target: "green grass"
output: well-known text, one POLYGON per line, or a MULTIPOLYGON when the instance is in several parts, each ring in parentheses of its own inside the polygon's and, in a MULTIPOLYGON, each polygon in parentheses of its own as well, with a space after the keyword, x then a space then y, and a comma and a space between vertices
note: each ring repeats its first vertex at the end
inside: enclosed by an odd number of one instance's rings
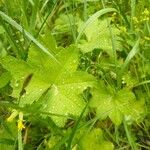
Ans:
POLYGON ((77 0, 16 0, 12 1, 6 0, 0 0, 0 150, 96 150, 100 149, 107 150, 149 150, 150 146, 150 63, 150 54, 149 50, 150 46, 150 0, 128 1, 121 0, 107 1, 103 0, 99 1, 77 0))

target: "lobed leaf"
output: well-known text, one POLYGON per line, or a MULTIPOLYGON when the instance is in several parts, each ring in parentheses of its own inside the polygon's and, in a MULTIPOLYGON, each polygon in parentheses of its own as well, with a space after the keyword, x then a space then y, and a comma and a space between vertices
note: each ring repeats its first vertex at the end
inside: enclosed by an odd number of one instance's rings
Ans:
POLYGON ((122 123, 124 117, 126 118, 129 123, 133 121, 137 121, 141 120, 142 116, 144 112, 144 104, 142 100, 137 101, 133 93, 130 91, 126 89, 123 89, 118 92, 119 93, 113 94, 111 93, 102 87, 98 87, 100 88, 94 90, 93 93, 93 97, 90 105, 91 107, 96 109, 96 114, 100 119, 104 119, 108 116, 112 121, 114 124, 119 125, 122 123))
POLYGON ((10 72, 12 76, 11 84, 13 88, 13 92, 12 96, 13 96, 19 99, 19 105, 23 107, 28 104, 33 104, 40 101, 41 106, 39 111, 45 112, 50 114, 54 113, 63 116, 67 116, 66 118, 51 116, 52 120, 59 126, 64 126, 68 116, 72 115, 75 116, 79 116, 83 109, 86 103, 81 95, 84 90, 88 87, 93 87, 96 81, 94 77, 85 72, 76 71, 78 66, 79 51, 75 46, 71 46, 65 49, 63 48, 55 55, 60 64, 57 63, 53 60, 49 59, 48 55, 41 51, 37 50, 37 47, 32 46, 29 51, 27 62, 21 60, 15 59, 17 58, 6 56, 8 57, 3 58, 1 62, 4 68, 10 72), (30 74, 32 74, 32 79, 31 77, 27 84, 27 79, 30 74), (15 85, 17 81, 17 89, 15 85), (46 95, 42 98, 45 93, 46 95))
MULTIPOLYGON (((110 20, 109 22, 107 19, 101 20, 96 19, 96 20, 89 25, 84 31, 85 37, 86 35, 86 40, 84 40, 80 41, 79 47, 81 50, 81 51, 85 53, 93 51, 95 49, 101 49, 107 53, 111 56, 113 56, 113 49, 112 45, 111 36, 109 29, 110 20)), ((119 35, 119 31, 116 27, 111 25, 113 37, 114 37, 114 43, 117 50, 120 50, 121 46, 118 35, 119 35)), ((82 26, 82 22, 80 26, 79 27, 79 31, 82 26)))
POLYGON ((85 133, 85 134, 81 139, 79 143, 79 150, 99 150, 97 149, 102 150, 100 149, 107 150, 113 150, 114 148, 113 144, 111 142, 107 141, 103 138, 103 134, 101 129, 94 129, 89 132, 85 133))

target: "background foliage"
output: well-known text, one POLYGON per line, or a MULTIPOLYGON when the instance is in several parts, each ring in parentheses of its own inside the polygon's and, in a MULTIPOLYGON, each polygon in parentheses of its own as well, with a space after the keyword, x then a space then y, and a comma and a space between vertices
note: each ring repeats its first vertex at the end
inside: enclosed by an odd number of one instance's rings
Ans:
POLYGON ((150 125, 149 121, 150 117, 150 55, 149 51, 150 43, 150 0, 116 0, 112 1, 108 0, 37 0, 0 0, 0 107, 0 150, 29 150, 60 150, 96 150, 100 149, 107 150, 119 150, 123 149, 130 150, 143 149, 148 150, 150 147, 150 125))

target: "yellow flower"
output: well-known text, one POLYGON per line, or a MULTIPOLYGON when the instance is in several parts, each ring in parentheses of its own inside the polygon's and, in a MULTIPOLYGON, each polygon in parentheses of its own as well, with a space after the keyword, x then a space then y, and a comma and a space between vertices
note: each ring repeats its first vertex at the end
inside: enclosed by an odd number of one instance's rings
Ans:
POLYGON ((21 112, 19 113, 18 126, 18 130, 21 130, 25 128, 24 124, 23 123, 23 113, 21 112))
POLYGON ((149 21, 149 17, 145 17, 140 21, 149 21))
POLYGON ((138 17, 134 17, 132 18, 135 24, 138 24, 139 22, 137 18, 138 17))
POLYGON ((145 12, 142 12, 142 14, 148 16, 150 13, 147 8, 143 11, 145 12))
POLYGON ((12 113, 7 119, 8 122, 10 122, 18 115, 18 111, 14 109, 12 112, 12 113))
POLYGON ((150 41, 150 37, 145 36, 144 39, 148 41, 150 41))
POLYGON ((23 125, 23 120, 18 120, 18 130, 21 130, 25 128, 24 123, 23 125))

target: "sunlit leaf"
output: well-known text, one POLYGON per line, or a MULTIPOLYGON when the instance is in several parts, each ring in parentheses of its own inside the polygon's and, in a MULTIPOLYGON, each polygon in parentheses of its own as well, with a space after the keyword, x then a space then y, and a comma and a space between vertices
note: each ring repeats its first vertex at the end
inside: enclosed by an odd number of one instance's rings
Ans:
POLYGON ((0 130, 1 128, 0 133, 0 149, 3 150, 10 150, 14 149, 15 141, 17 137, 17 129, 15 123, 16 122, 6 123, 6 122, 4 123, 3 121, 2 125, 0 121, 0 130))
POLYGON ((114 94, 111 93, 106 89, 102 87, 98 87, 100 88, 94 90, 93 92, 93 96, 90 106, 96 109, 96 114, 100 119, 104 119, 108 116, 112 121, 114 124, 119 125, 121 124, 125 116, 128 122, 136 121, 140 121, 144 112, 144 104, 142 100, 136 100, 135 96, 132 92, 127 89, 123 89, 114 94))
MULTIPOLYGON (((103 50, 111 56, 113 56, 113 52, 112 39, 109 27, 110 22, 107 19, 101 20, 96 19, 96 20, 89 25, 85 30, 84 33, 86 36, 86 40, 81 40, 79 46, 80 49, 85 53, 90 52, 95 49, 98 48, 103 50)), ((112 29, 113 38, 114 40, 113 41, 115 45, 116 50, 120 50, 121 46, 120 45, 119 40, 117 35, 119 35, 119 31, 115 26, 111 25, 110 24, 111 31, 112 29)), ((79 27, 79 31, 82 26, 82 22, 80 26, 79 27)))
MULTIPOLYGON (((59 60, 60 64, 50 59, 43 51, 38 51, 36 47, 32 46, 30 49, 27 62, 20 60, 13 57, 4 57, 1 62, 2 62, 4 68, 11 72, 12 77, 11 84, 14 90, 12 96, 18 97, 19 101, 19 105, 23 107, 28 104, 32 104, 40 99, 44 93, 48 90, 46 98, 42 100, 43 102, 40 110, 45 112, 50 113, 67 116, 72 115, 79 116, 86 103, 81 95, 84 90, 88 87, 94 86, 95 82, 95 78, 85 72, 76 71, 78 66, 79 51, 75 46, 71 46, 65 49, 63 48, 57 53, 55 57, 59 60), (27 81, 30 75, 33 74, 29 81, 27 81)), ((65 124, 67 118, 56 117, 52 117, 53 120, 57 125, 62 126, 65 124)))
POLYGON ((112 143, 107 141, 103 138, 103 134, 101 129, 93 129, 92 131, 85 133, 85 134, 81 139, 79 143, 79 150, 102 150, 100 149, 107 150, 113 150, 114 147, 112 143))

